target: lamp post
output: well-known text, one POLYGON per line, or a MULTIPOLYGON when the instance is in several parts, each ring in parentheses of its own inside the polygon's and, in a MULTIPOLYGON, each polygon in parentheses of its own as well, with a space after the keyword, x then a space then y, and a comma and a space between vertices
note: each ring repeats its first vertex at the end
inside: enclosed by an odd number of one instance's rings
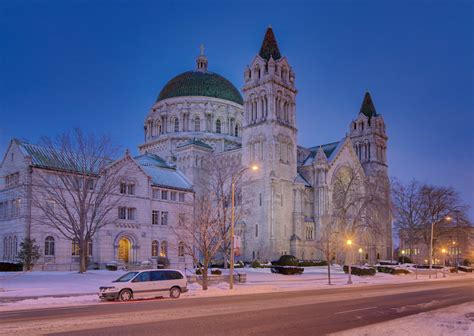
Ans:
POLYGON ((234 243, 235 237, 235 190, 236 178, 243 173, 249 169, 256 172, 259 168, 255 164, 250 167, 246 167, 242 169, 236 174, 232 175, 231 182, 231 225, 230 229, 231 251, 230 256, 229 279, 229 289, 233 289, 234 277, 234 269, 235 241, 234 243))
POLYGON ((405 250, 403 250, 405 249, 401 250, 402 258, 402 264, 406 263, 405 262, 405 250))
POLYGON ((351 271, 351 250, 352 240, 348 239, 346 243, 348 247, 349 253, 348 252, 349 257, 348 270, 348 280, 347 284, 352 284, 351 271))
POLYGON ((358 249, 359 255, 359 260, 361 266, 362 264, 362 257, 363 249, 361 248, 358 249))
POLYGON ((444 248, 442 249, 443 261, 443 278, 447 277, 445 275, 445 261, 446 249, 444 248))
POLYGON ((449 216, 445 216, 436 222, 433 221, 431 224, 430 246, 429 255, 429 279, 431 279, 432 266, 433 262, 433 237, 434 225, 439 223, 444 220, 449 221, 453 220, 451 219, 453 218, 449 216))

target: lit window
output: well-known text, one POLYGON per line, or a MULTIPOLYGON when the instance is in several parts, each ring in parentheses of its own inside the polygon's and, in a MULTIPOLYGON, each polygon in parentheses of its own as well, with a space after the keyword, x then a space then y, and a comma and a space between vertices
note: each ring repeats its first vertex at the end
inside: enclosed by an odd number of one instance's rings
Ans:
POLYGON ((157 257, 158 255, 159 246, 158 245, 158 241, 154 240, 152 242, 152 257, 157 257))
POLYGON ((79 241, 76 239, 75 238, 72 242, 72 256, 79 256, 80 254, 80 248, 79 241))

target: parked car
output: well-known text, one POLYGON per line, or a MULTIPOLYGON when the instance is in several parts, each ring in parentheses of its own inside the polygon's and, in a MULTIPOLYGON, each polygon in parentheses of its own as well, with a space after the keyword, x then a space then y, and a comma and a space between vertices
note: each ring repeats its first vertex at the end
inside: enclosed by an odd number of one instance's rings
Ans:
POLYGON ((161 270, 148 270, 128 272, 116 280, 107 285, 99 288, 99 298, 103 300, 114 300, 127 301, 140 298, 151 298, 163 296, 168 296, 172 298, 179 298, 181 293, 188 291, 187 286, 187 278, 180 270, 163 269, 161 270))

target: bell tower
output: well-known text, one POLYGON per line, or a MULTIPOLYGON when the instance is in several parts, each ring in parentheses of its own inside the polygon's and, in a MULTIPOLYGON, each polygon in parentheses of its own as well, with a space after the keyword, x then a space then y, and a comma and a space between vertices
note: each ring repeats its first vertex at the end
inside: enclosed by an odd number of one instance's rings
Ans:
POLYGON ((242 135, 242 164, 247 167, 257 164, 259 171, 246 174, 246 184, 243 191, 244 201, 248 207, 245 226, 244 256, 245 260, 272 260, 291 251, 291 240, 294 235, 293 219, 295 198, 294 183, 297 173, 297 156, 295 100, 297 92, 295 85, 295 75, 286 58, 281 54, 272 29, 268 27, 259 52, 244 72, 244 115, 242 135))
POLYGON ((286 58, 281 55, 278 45, 271 27, 268 27, 258 55, 253 60, 244 73, 245 84, 243 88, 244 98, 244 115, 242 139, 243 143, 243 161, 244 165, 256 164, 262 167, 261 174, 293 181, 297 173, 296 144, 296 125, 295 100, 297 91, 295 87, 295 75, 286 58))

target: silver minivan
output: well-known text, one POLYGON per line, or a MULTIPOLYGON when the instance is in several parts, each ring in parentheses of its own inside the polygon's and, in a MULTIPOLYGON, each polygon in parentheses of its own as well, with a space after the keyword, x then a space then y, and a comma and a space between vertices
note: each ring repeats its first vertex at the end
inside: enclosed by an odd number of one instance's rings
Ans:
POLYGON ((187 280, 185 275, 179 270, 165 269, 160 270, 151 270, 135 271, 129 272, 120 277, 116 280, 105 286, 99 287, 99 298, 103 300, 114 300, 127 301, 140 298, 152 298, 164 296, 168 296, 172 298, 179 298, 181 293, 187 292, 187 280))

